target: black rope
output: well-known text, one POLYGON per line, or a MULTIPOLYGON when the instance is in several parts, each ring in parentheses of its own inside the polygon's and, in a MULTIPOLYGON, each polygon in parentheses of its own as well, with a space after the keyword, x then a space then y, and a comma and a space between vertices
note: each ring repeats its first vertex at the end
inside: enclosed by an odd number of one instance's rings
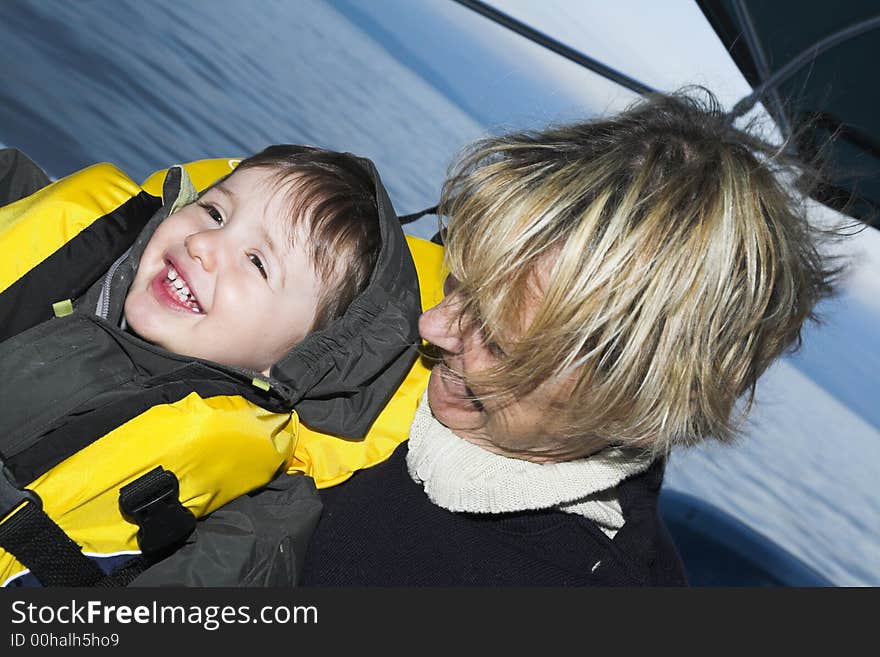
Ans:
MULTIPOLYGON (((766 56, 762 47, 749 11, 744 0, 733 0, 732 9, 742 29, 742 34, 745 40, 746 46, 750 52, 759 76, 760 83, 771 77, 770 68, 766 56)), ((776 88, 769 90, 770 99, 776 110, 775 115, 782 133, 786 137, 791 134, 791 125, 784 104, 776 88)))
POLYGON ((655 92, 653 88, 576 50, 521 22, 511 16, 496 9, 479 0, 453 0, 460 4, 528 39, 580 65, 635 92, 643 95, 655 92))
MULTIPOLYGON (((654 92, 653 88, 578 51, 502 12, 479 0, 453 0, 459 4, 470 9, 528 39, 590 70, 631 90, 643 95, 654 92)), ((761 97, 824 52, 843 42, 880 27, 880 15, 861 21, 824 38, 807 48, 755 88, 752 93, 740 100, 728 114, 730 124, 738 117, 750 110, 761 97)))
POLYGON ((729 113, 728 119, 731 123, 738 117, 749 111, 767 91, 777 86, 799 70, 805 65, 815 59, 822 53, 843 42, 880 27, 880 16, 875 16, 852 25, 822 39, 800 53, 754 89, 752 93, 740 100, 729 113))

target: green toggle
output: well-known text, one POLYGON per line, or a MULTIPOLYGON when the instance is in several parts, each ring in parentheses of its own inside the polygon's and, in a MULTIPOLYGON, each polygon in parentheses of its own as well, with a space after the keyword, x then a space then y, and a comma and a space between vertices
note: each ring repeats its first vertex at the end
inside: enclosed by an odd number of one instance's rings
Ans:
POLYGON ((65 299, 65 300, 57 302, 52 305, 53 312, 56 317, 63 317, 72 314, 74 311, 72 301, 69 299, 65 299))
POLYGON ((266 380, 255 376, 252 380, 252 385, 255 387, 265 391, 270 391, 270 383, 266 380))

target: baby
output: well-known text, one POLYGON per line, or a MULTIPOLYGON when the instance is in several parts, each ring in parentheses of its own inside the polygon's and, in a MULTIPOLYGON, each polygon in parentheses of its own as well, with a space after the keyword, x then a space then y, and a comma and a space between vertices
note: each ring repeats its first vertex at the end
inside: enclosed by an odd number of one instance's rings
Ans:
MULTIPOLYGON (((162 202, 112 167, 84 170, 0 209, 0 237, 14 270, 9 284, 0 292, 0 460, 6 484, 0 497, 0 582, 91 585, 119 567, 118 555, 140 546, 148 564, 181 544, 198 518, 271 481, 277 474, 301 472, 331 479, 371 463, 375 449, 365 435, 414 362, 420 299, 416 271, 396 214, 373 164, 355 156, 310 147, 273 146, 242 161, 231 173, 197 195, 183 167, 171 167, 162 186, 162 202), (20 519, 23 507, 64 538, 41 550, 7 533, 9 513, 20 519), (45 256, 40 249, 47 238, 63 244, 45 256), (68 572, 67 566, 85 557, 105 570, 86 564, 68 572), (322 443, 312 455, 305 431, 322 443), (16 506, 19 501, 37 496, 43 504, 16 506), (143 500, 161 508, 144 514, 143 500), (93 204, 99 216, 82 220, 93 204)), ((307 533, 314 523, 313 509, 295 522, 307 533)))
POLYGON ((176 353, 268 374, 271 366, 312 331, 323 327, 344 312, 353 298, 363 289, 373 268, 380 243, 376 202, 371 179, 351 155, 300 146, 273 146, 241 162, 234 172, 209 188, 195 201, 174 212, 157 227, 145 248, 123 307, 128 328, 143 338, 176 353))

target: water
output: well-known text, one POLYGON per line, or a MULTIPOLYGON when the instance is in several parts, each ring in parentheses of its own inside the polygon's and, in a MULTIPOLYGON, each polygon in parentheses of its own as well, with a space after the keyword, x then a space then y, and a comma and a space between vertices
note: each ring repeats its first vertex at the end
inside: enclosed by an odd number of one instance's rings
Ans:
MULTIPOLYGON (((0 142, 21 148, 57 178, 98 161, 113 161, 137 181, 170 164, 206 157, 238 157, 278 142, 308 143, 367 156, 377 162, 398 212, 407 213, 435 204, 445 170, 458 148, 483 134, 593 114, 622 107, 632 95, 479 18, 448 0, 367 2, 356 0, 243 3, 235 0, 151 1, 92 0, 76 2, 3 0, 0 11, 0 142)), ((732 447, 709 446, 672 455, 666 485, 706 498, 772 538, 839 585, 880 585, 880 515, 876 487, 880 466, 880 407, 870 398, 880 360, 872 336, 880 318, 875 276, 862 274, 830 308, 830 326, 808 332, 803 353, 774 366, 759 384, 758 401, 745 438, 732 447)), ((436 219, 428 216, 407 229, 425 238, 436 232, 436 219)), ((863 238, 869 257, 880 252, 874 233, 863 238)))

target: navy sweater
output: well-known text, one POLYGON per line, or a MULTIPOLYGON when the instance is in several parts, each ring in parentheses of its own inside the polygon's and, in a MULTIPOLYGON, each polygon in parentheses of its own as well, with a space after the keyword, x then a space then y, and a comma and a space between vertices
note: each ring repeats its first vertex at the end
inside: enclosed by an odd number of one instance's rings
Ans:
POLYGON ((612 541, 591 520, 572 514, 551 510, 496 514, 455 513, 434 505, 406 470, 407 445, 404 441, 387 461, 354 475, 347 483, 321 491, 324 510, 306 554, 301 586, 526 586, 604 586, 685 585, 686 581, 680 557, 657 512, 657 500, 663 475, 664 462, 656 461, 649 469, 622 482, 618 490, 625 523, 612 541))

